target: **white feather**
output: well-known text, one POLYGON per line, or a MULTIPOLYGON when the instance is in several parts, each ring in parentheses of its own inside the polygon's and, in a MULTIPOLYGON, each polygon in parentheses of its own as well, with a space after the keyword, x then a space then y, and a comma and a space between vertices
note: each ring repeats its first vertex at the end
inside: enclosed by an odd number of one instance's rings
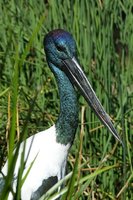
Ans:
MULTIPOLYGON (((25 156, 26 159, 30 146, 31 146, 30 152, 28 158, 24 172, 24 176, 27 171, 34 159, 35 159, 35 161, 25 181, 23 187, 22 185, 21 196, 22 200, 30 200, 32 193, 36 191, 41 185, 43 180, 48 178, 52 176, 57 176, 59 180, 64 177, 66 163, 69 147, 70 149, 70 144, 64 145, 56 142, 56 132, 55 125, 53 125, 53 126, 46 130, 38 133, 33 136, 29 137, 26 141, 26 145, 25 156)), ((23 150, 24 142, 23 142, 20 147, 18 159, 15 167, 15 171, 14 176, 16 177, 18 173, 19 168, 21 164, 20 162, 21 158, 21 153, 23 150)), ((6 175, 7 173, 7 167, 8 163, 7 162, 2 170, 3 174, 6 175)), ((16 184, 15 180, 13 186, 13 187, 15 191, 16 184)), ((11 193, 8 199, 8 200, 12 200, 12 196, 11 193)))

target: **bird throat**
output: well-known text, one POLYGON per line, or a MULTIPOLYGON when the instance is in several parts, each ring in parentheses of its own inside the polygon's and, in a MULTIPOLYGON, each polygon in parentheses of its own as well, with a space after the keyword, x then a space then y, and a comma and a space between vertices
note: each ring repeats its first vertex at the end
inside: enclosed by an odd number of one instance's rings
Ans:
POLYGON ((55 76, 57 83, 59 92, 60 100, 60 113, 57 121, 55 125, 56 129, 56 140, 57 142, 65 145, 70 144, 72 144, 75 136, 76 131, 78 124, 78 104, 76 92, 72 84, 69 79, 65 74, 65 73, 58 68, 53 65, 49 64, 51 69, 55 76))

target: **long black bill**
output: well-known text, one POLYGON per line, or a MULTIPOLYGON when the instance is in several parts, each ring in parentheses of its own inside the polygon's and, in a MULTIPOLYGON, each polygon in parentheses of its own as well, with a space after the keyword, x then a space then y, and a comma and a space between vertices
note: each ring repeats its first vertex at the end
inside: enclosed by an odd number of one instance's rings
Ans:
POLYGON ((113 125, 111 121, 109 116, 108 115, 105 111, 99 100, 96 95, 90 84, 83 71, 78 63, 75 58, 71 58, 73 59, 67 59, 64 61, 66 73, 69 75, 70 79, 74 85, 78 87, 80 90, 82 94, 90 106, 99 118, 101 121, 109 130, 116 138, 116 139, 120 141, 122 145, 123 145, 122 141, 116 130, 113 125))

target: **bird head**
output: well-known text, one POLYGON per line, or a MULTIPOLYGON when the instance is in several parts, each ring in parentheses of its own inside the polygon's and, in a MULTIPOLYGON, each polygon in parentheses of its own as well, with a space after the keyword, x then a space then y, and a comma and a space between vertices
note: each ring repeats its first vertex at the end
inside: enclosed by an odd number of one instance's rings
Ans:
POLYGON ((72 36, 69 32, 65 31, 62 29, 58 29, 51 31, 45 36, 44 41, 44 47, 46 55, 47 62, 49 63, 49 62, 62 69, 64 68, 64 60, 69 59, 73 59, 71 58, 76 57, 77 50, 75 41, 72 36))

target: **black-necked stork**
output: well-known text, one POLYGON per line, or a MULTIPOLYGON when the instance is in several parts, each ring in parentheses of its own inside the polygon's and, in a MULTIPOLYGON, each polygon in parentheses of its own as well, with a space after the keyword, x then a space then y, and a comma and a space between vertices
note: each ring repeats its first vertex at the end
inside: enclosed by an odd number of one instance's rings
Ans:
MULTIPOLYGON (((29 153, 28 159, 24 171, 24 175, 35 158, 35 161, 22 187, 21 192, 21 200, 36 200, 40 197, 51 187, 58 181, 64 177, 68 153, 71 146, 73 142, 78 124, 78 105, 76 93, 74 87, 76 86, 84 97, 90 106, 102 122, 117 139, 122 143, 122 142, 110 119, 108 115, 104 110, 100 102, 97 97, 84 73, 79 64, 76 57, 76 44, 71 34, 68 32, 61 29, 57 29, 50 32, 45 36, 44 41, 44 47, 48 64, 56 79, 59 91, 60 99, 60 113, 57 122, 53 126, 46 130, 38 133, 30 137, 26 140, 26 144, 25 159, 29 153), (29 152, 29 148, 31 148, 30 153, 29 152)), ((21 165, 20 160, 23 149, 24 141, 20 147, 19 154, 15 168, 13 185, 13 189, 15 190, 16 184, 16 178, 18 174, 19 166, 21 165)), ((7 173, 7 167, 8 163, 6 163, 2 170, 3 174, 6 175, 7 173)), ((11 192, 8 199, 13 199, 11 192)))

